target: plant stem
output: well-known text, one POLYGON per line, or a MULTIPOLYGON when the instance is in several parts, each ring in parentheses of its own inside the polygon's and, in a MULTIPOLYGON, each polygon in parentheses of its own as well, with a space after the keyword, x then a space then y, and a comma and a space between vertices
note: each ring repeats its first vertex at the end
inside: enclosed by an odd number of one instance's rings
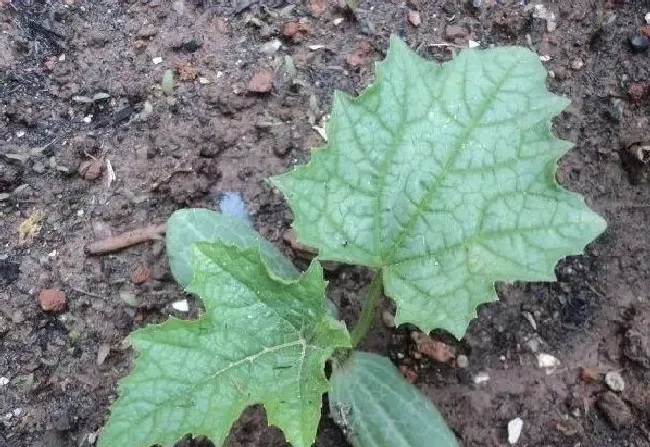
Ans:
POLYGON ((351 334, 351 342, 353 348, 357 346, 360 341, 364 338, 371 327, 377 302, 382 292, 383 281, 382 280, 382 270, 376 271, 366 294, 359 319, 351 334))

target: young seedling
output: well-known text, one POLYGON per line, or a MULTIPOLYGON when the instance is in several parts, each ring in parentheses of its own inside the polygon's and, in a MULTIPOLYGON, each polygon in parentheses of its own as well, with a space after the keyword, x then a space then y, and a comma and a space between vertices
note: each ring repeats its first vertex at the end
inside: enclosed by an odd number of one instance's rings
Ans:
POLYGON ((555 182, 556 162, 572 145, 552 136, 549 121, 569 104, 567 100, 546 91, 545 72, 536 55, 519 47, 463 51, 450 62, 438 66, 419 57, 397 38, 393 38, 386 59, 377 66, 377 80, 355 100, 337 92, 327 130, 329 145, 314 151, 310 163, 271 180, 286 197, 295 215, 293 226, 301 243, 319 248, 319 259, 372 267, 375 271, 358 321, 351 333, 338 321, 325 295, 325 283, 318 260, 302 273, 243 221, 201 208, 176 211, 168 222, 167 245, 172 271, 178 282, 203 301, 206 310, 196 321, 171 320, 133 332, 130 338, 138 353, 133 373, 120 383, 120 394, 99 442, 100 447, 170 445, 187 433, 207 435, 221 446, 234 422, 248 405, 263 404, 270 424, 279 427, 293 447, 307 447, 315 441, 323 393, 329 392, 330 413, 354 446, 456 447, 455 438, 429 400, 401 378, 392 364, 382 357, 352 350, 366 336, 382 292, 397 304, 396 323, 410 322, 426 332, 441 327, 461 339, 480 304, 496 300, 495 281, 553 281, 555 263, 564 256, 578 253, 606 228, 605 222, 585 205, 581 196, 565 190, 555 182), (325 363, 332 359, 331 379, 325 377, 325 363))

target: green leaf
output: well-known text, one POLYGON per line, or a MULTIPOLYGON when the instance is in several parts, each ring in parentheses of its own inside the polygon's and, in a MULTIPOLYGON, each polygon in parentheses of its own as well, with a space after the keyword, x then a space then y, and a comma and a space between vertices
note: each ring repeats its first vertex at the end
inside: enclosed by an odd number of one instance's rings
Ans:
POLYGON ((537 56, 525 48, 509 47, 486 50, 468 49, 443 66, 421 59, 395 36, 385 61, 377 65, 377 80, 356 100, 338 92, 334 99, 326 147, 314 151, 310 163, 272 180, 285 195, 295 215, 294 227, 301 243, 320 248, 320 258, 383 269, 385 291, 398 305, 396 323, 413 322, 425 331, 441 327, 461 338, 480 303, 496 300, 494 281, 554 281, 554 265, 563 256, 577 254, 607 227, 603 219, 589 209, 579 195, 566 191, 555 182, 556 162, 572 145, 552 136, 549 120, 567 106, 569 100, 550 94, 545 88, 545 71, 537 56))
POLYGON ((245 221, 210 210, 198 208, 194 209, 187 208, 175 211, 169 219, 167 224, 166 241, 168 257, 173 276, 180 285, 187 288, 191 284, 193 277, 192 264, 193 244, 197 242, 208 242, 217 241, 242 248, 260 247, 264 261, 278 279, 294 280, 300 275, 296 268, 270 243, 263 238, 248 225, 245 221))
POLYGON ((331 379, 331 390, 329 394, 330 415, 344 431, 354 447, 374 447, 378 446, 403 447, 458 447, 455 437, 436 408, 431 403, 427 397, 423 395, 412 385, 404 381, 390 361, 385 358, 372 354, 355 351, 342 367, 334 370, 331 379))
POLYGON ((349 347, 349 336, 343 324, 330 317, 323 298, 325 285, 320 264, 315 261, 306 272, 293 281, 280 281, 269 271, 265 257, 258 248, 219 240, 209 243, 195 243, 193 249, 193 281, 188 290, 201 297, 206 311, 198 320, 185 321, 172 318, 160 325, 152 325, 131 334, 130 339, 139 354, 132 374, 120 383, 120 396, 111 409, 111 415, 99 443, 100 447, 148 447, 153 444, 170 445, 186 433, 208 435, 218 446, 224 441, 232 424, 246 407, 259 403, 266 407, 269 423, 282 429, 288 441, 296 447, 308 447, 313 443, 320 415, 321 395, 330 388, 324 373, 324 364, 336 347, 349 347))
MULTIPOLYGON (((249 223, 239 218, 202 208, 176 210, 168 220, 166 236, 167 252, 172 274, 178 283, 187 289, 193 278, 192 260, 193 246, 196 242, 206 242, 217 241, 242 248, 259 247, 263 261, 274 277, 279 281, 293 281, 299 276, 299 272, 288 259, 281 254, 279 250, 250 227, 249 223)), ((338 318, 338 308, 328 297, 324 296, 327 307, 333 317, 338 318)))

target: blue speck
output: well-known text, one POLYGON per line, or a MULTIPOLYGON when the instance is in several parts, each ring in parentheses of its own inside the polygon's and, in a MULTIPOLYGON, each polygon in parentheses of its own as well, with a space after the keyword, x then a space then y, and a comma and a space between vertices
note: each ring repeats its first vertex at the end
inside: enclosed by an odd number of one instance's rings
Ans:
POLYGON ((248 226, 252 228, 253 224, 247 211, 245 202, 241 193, 228 191, 220 194, 217 201, 218 208, 222 214, 243 220, 248 226))

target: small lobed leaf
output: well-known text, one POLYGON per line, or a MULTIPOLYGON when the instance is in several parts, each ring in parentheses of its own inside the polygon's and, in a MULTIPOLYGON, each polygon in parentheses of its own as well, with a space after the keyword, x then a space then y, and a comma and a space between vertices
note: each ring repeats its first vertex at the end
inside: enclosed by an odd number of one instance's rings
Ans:
POLYGON ((268 268, 269 254, 253 240, 219 235, 213 242, 195 242, 192 247, 192 280, 188 291, 202 298, 206 310, 197 321, 184 321, 172 318, 162 324, 148 326, 131 334, 130 339, 138 354, 132 374, 119 384, 120 396, 111 409, 111 415, 99 442, 99 447, 148 447, 154 444, 170 445, 187 433, 208 435, 218 446, 224 441, 232 424, 246 407, 257 403, 265 406, 269 423, 282 429, 288 442, 297 447, 308 447, 313 443, 319 421, 322 394, 330 389, 324 373, 325 362, 336 347, 349 347, 349 336, 343 324, 331 318, 323 300, 325 285, 320 264, 313 262, 308 270, 294 279, 280 279, 268 268))
POLYGON ((342 429, 354 447, 375 447, 379 446, 402 447, 458 447, 455 437, 436 408, 432 404, 427 397, 421 394, 416 387, 404 381, 390 361, 384 357, 362 352, 354 352, 341 367, 334 370, 331 379, 331 390, 329 394, 330 415, 342 429))
POLYGON ((572 145, 551 135, 550 120, 568 105, 568 100, 549 93, 545 85, 546 71, 535 54, 524 48, 466 49, 447 64, 437 65, 419 57, 398 38, 393 37, 386 59, 377 66, 377 80, 356 99, 336 93, 328 129, 328 145, 313 152, 310 162, 272 180, 285 196, 295 215, 294 227, 301 243, 319 248, 320 258, 383 269, 384 292, 397 303, 396 323, 413 322, 425 331, 441 327, 462 338, 479 304, 496 300, 495 281, 554 281, 554 266, 561 257, 578 253, 607 227, 605 221, 586 206, 581 196, 565 190, 555 182, 556 162, 572 145))
POLYGON ((193 244, 197 242, 208 242, 217 241, 242 248, 260 247, 262 258, 276 277, 294 281, 299 275, 298 270, 270 243, 253 230, 245 220, 216 212, 212 210, 200 208, 188 208, 175 211, 169 219, 167 224, 166 241, 168 257, 172 273, 176 281, 185 288, 189 286, 193 278, 192 264, 193 244))

